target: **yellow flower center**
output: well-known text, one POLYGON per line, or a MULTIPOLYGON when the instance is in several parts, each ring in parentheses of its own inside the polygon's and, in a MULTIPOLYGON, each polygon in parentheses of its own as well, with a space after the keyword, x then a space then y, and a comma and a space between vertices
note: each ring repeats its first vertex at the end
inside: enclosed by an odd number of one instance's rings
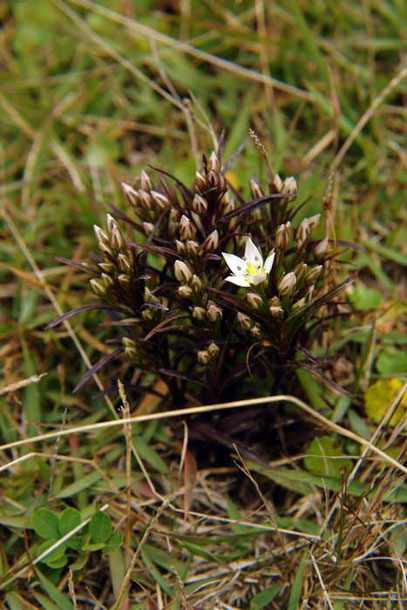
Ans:
POLYGON ((254 276, 258 274, 259 273, 259 269, 251 262, 247 262, 246 265, 246 271, 249 275, 254 276))

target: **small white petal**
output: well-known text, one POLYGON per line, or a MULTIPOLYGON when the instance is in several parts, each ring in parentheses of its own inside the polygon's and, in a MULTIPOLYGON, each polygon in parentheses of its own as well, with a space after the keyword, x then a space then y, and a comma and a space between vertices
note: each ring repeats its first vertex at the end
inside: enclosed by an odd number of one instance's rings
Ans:
POLYGON ((267 275, 263 274, 256 274, 258 275, 251 276, 250 279, 250 284, 253 285, 257 285, 261 283, 267 279, 267 275))
POLYGON ((224 258, 226 263, 231 270, 234 274, 238 275, 243 273, 246 267, 246 263, 242 259, 235 255, 226 253, 222 253, 223 258, 224 258))
POLYGON ((245 255, 245 259, 249 262, 253 264, 258 268, 261 268, 263 264, 263 259, 261 254, 259 250, 252 241, 250 237, 246 240, 245 255))
POLYGON ((273 251, 267 258, 264 265, 264 269, 267 274, 269 274, 272 268, 274 262, 275 256, 275 252, 273 251))
POLYGON ((244 276, 240 275, 232 275, 234 276, 229 276, 225 278, 225 281, 227 281, 234 284, 242 287, 246 287, 250 286, 250 283, 244 276))

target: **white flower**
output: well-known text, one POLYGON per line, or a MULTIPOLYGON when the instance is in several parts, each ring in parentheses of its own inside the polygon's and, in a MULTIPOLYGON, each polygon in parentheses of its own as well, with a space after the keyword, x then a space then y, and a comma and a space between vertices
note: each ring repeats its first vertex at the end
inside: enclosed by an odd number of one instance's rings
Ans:
POLYGON ((248 287, 251 285, 257 285, 266 280, 267 276, 270 272, 274 261, 275 255, 274 251, 269 255, 263 265, 263 258, 259 250, 250 238, 248 238, 246 244, 244 257, 240 258, 234 254, 222 253, 227 265, 234 274, 225 278, 225 280, 242 287, 248 287))

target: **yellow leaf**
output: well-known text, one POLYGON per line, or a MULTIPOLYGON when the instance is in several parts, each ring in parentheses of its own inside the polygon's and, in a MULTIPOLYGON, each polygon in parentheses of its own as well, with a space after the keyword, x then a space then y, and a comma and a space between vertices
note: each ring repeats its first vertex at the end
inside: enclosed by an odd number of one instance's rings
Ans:
MULTIPOLYGON (((380 380, 370 386, 365 393, 365 409, 366 413, 375 423, 379 423, 393 403, 404 384, 399 378, 389 378, 380 380)), ((407 392, 405 392, 401 401, 390 421, 389 425, 395 427, 401 420, 405 414, 407 406, 407 392)))

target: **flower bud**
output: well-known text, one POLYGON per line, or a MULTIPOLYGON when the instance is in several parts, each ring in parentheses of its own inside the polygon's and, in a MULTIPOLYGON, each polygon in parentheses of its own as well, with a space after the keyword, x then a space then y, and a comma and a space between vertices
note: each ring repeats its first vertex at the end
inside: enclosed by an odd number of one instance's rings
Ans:
POLYGON ((178 240, 176 240, 175 243, 178 254, 184 254, 186 249, 185 246, 185 245, 182 241, 178 240))
POLYGON ((275 244, 277 248, 283 250, 289 245, 293 238, 293 228, 290 221, 279 226, 276 232, 275 239, 275 244))
POLYGON ((205 251, 210 252, 214 251, 218 248, 219 242, 218 230, 213 230, 207 237, 203 243, 202 246, 205 251))
POLYGON ((174 265, 174 274, 176 278, 179 282, 188 283, 192 278, 192 273, 188 266, 182 261, 178 260, 177 260, 174 265))
POLYGON ((141 313, 141 318, 142 316, 143 320, 152 320, 154 316, 152 311, 147 306, 141 313))
POLYGON ((206 187, 206 181, 205 179, 200 172, 197 171, 195 177, 195 183, 197 187, 200 191, 203 191, 206 187))
POLYGON ((124 274, 120 274, 117 279, 122 287, 122 288, 127 289, 130 285, 130 279, 128 275, 124 274))
POLYGON ((189 218, 185 215, 182 215, 179 224, 179 230, 181 238, 185 240, 188 239, 192 239, 195 237, 196 233, 196 228, 189 218))
POLYGON ((178 292, 179 296, 183 298, 189 298, 192 294, 193 291, 191 287, 187 285, 181 285, 180 287, 179 285, 178 292))
POLYGON ((196 194, 192 202, 192 208, 196 213, 200 215, 204 214, 207 210, 208 206, 207 202, 203 197, 198 194, 196 194))
POLYGON ((214 359, 219 355, 220 349, 213 341, 208 347, 207 349, 209 354, 212 359, 214 359))
POLYGON ((205 313, 206 315, 205 308, 196 306, 197 307, 194 307, 192 311, 192 315, 196 320, 201 321, 205 318, 205 313))
POLYGON ((278 174, 275 174, 273 183, 274 189, 275 189, 277 193, 281 193, 283 188, 283 182, 281 178, 278 174))
POLYGON ((206 313, 208 318, 210 322, 215 322, 221 318, 223 314, 222 315, 222 310, 212 301, 208 301, 208 303, 206 313))
POLYGON ((306 279, 309 284, 313 285, 320 276, 323 269, 322 265, 318 265, 312 267, 307 270, 306 279))
POLYGON ((263 197, 264 193, 262 189, 258 183, 255 180, 251 179, 250 182, 250 189, 253 199, 257 199, 263 197))
POLYGON ((222 200, 222 213, 226 215, 235 210, 235 203, 231 196, 227 193, 226 192, 222 200))
POLYGON ((251 334, 255 337, 259 337, 261 334, 261 330, 259 326, 258 325, 254 325, 251 329, 251 334))
POLYGON ((318 242, 315 246, 313 250, 314 255, 317 260, 323 260, 325 257, 328 251, 329 247, 329 239, 326 238, 321 241, 318 242))
POLYGON ((154 230, 155 226, 153 223, 149 222, 143 222, 142 225, 146 236, 150 235, 154 230))
POLYGON ((282 193, 289 195, 296 195, 298 191, 297 183, 294 177, 289 177, 284 180, 284 182, 282 188, 282 193))
POLYGON ((292 311, 297 311, 301 309, 306 303, 306 299, 303 297, 293 304, 292 309, 292 311))
POLYGON ((296 232, 297 248, 298 249, 303 245, 308 238, 310 234, 309 223, 307 218, 303 219, 303 220, 298 227, 296 232))
POLYGON ((215 152, 212 152, 208 161, 207 166, 208 171, 212 170, 216 172, 220 172, 221 168, 221 165, 219 160, 215 152))
POLYGON ((280 304, 280 299, 276 296, 275 296, 268 301, 269 307, 269 311, 272 316, 273 317, 277 318, 281 318, 283 315, 283 310, 280 304))
POLYGON ((143 208, 147 210, 151 210, 153 206, 153 201, 151 196, 149 192, 140 189, 138 192, 140 198, 140 202, 143 208))
POLYGON ((201 253, 201 249, 198 243, 194 240, 188 240, 186 243, 186 250, 188 254, 193 256, 197 256, 201 253))
POLYGON ((246 294, 246 298, 249 303, 254 309, 258 309, 263 305, 263 301, 262 297, 258 294, 253 292, 249 292, 246 294))
POLYGON ((170 207, 170 203, 167 197, 163 194, 153 190, 152 191, 151 189, 150 194, 152 200, 157 206, 158 207, 162 209, 166 209, 170 207))
POLYGON ((110 244, 112 248, 117 251, 123 250, 126 248, 124 239, 122 234, 116 222, 111 224, 110 239, 110 244))
POLYGON ((320 221, 321 215, 320 213, 319 213, 308 218, 308 223, 309 231, 312 232, 318 225, 320 221))
POLYGON ((136 207, 140 202, 140 198, 136 190, 129 185, 123 182, 122 181, 121 185, 130 204, 134 207, 136 207))
POLYGON ((102 262, 98 263, 98 265, 104 272, 110 274, 114 271, 115 267, 112 262, 102 262))
POLYGON ((193 290, 198 291, 201 289, 202 285, 202 283, 198 276, 195 274, 193 274, 191 282, 191 287, 192 285, 193 290))
POLYGON ((208 351, 206 350, 200 350, 199 352, 198 350, 197 357, 198 361, 203 364, 208 364, 210 360, 210 355, 208 351))
POLYGON ((296 274, 297 284, 306 276, 306 274, 308 269, 308 265, 305 263, 299 263, 295 266, 294 270, 295 276, 296 274))
POLYGON ((128 337, 123 337, 122 340, 122 344, 123 344, 126 357, 130 360, 134 360, 136 358, 137 354, 136 346, 135 342, 128 337))
POLYGON ((206 179, 207 185, 211 188, 217 189, 218 191, 222 192, 226 191, 227 187, 225 178, 222 174, 212 170, 207 173, 206 179))
POLYGON ((284 275, 280 280, 278 284, 278 290, 281 296, 288 296, 292 295, 296 285, 296 276, 294 272, 291 272, 284 275))
POLYGON ((99 246, 103 245, 107 245, 109 242, 109 238, 106 232, 98 226, 94 224, 94 230, 99 246))
POLYGON ((245 314, 241 312, 238 312, 236 316, 236 321, 239 327, 244 330, 250 330, 252 323, 251 319, 245 314))
POLYGON ((104 285, 99 279, 94 278, 90 280, 90 284, 92 289, 98 296, 102 296, 106 293, 106 289, 104 285))
POLYGON ((111 276, 104 273, 101 274, 101 279, 103 283, 103 284, 107 290, 113 286, 114 281, 112 277, 111 276))
POLYGON ((150 179, 147 173, 143 170, 140 175, 140 184, 141 188, 145 191, 150 191, 152 188, 152 184, 150 179))
POLYGON ((130 258, 122 253, 119 253, 117 259, 118 266, 121 271, 126 272, 130 272, 132 268, 131 262, 130 258))

